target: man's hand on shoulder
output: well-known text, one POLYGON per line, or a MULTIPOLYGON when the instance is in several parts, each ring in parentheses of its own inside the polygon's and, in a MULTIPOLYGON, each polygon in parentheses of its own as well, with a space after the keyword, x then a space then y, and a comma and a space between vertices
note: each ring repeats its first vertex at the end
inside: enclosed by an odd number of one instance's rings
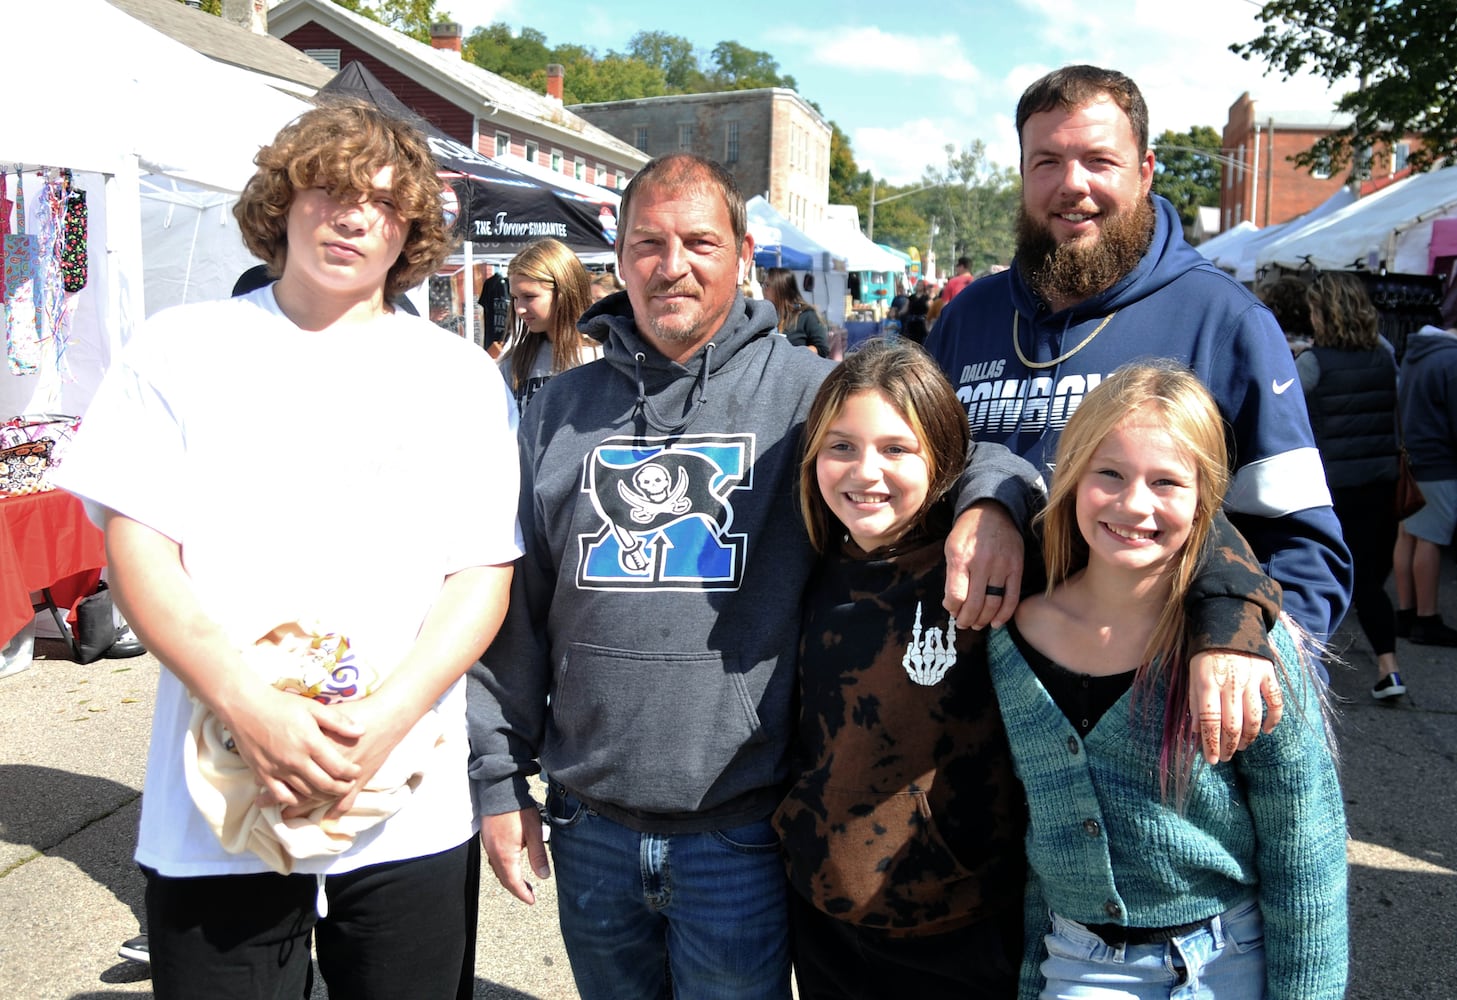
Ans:
POLYGON ((996 501, 978 501, 958 517, 946 541, 946 585, 943 607, 954 616, 958 627, 976 629, 1002 625, 1011 618, 1019 600, 1025 552, 1022 537, 1008 512, 996 501))

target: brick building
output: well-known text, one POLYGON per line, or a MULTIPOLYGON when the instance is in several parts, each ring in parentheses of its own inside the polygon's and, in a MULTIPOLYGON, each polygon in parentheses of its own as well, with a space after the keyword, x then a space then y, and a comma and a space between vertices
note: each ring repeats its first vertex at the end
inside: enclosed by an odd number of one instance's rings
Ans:
MULTIPOLYGON (((1230 108, 1223 134, 1223 154, 1229 161, 1222 165, 1220 208, 1221 232, 1247 220, 1263 227, 1287 221, 1318 206, 1351 180, 1350 166, 1337 171, 1300 169, 1289 158, 1310 148, 1316 141, 1348 125, 1350 116, 1332 111, 1285 111, 1260 109, 1247 91, 1230 108)), ((1399 142, 1394 150, 1382 143, 1373 150, 1364 174, 1372 181, 1379 182, 1404 170, 1409 153, 1418 140, 1399 142)))
POLYGON ((425 44, 326 0, 286 0, 267 11, 268 32, 335 70, 354 60, 364 65, 407 106, 463 145, 509 163, 513 157, 579 181, 619 190, 649 158, 636 149, 563 107, 559 94, 540 94, 478 67, 461 57, 461 26, 450 21, 432 26, 432 44, 425 44))
POLYGON ((727 92, 653 97, 634 100, 575 105, 569 109, 651 157, 679 151, 694 152, 722 163, 731 172, 746 198, 761 193, 771 205, 800 229, 823 220, 827 203, 831 128, 818 112, 791 89, 769 88, 727 92))

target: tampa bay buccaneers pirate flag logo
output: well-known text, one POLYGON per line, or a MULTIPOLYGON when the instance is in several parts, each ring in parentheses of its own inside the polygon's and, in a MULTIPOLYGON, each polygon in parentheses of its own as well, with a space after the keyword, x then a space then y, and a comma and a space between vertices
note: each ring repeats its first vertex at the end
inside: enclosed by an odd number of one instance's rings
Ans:
POLYGON ((745 479, 752 460, 753 435, 704 435, 670 439, 611 438, 586 455, 583 486, 603 523, 598 533, 580 535, 579 585, 590 589, 647 588, 736 590, 742 578, 744 537, 730 533, 733 517, 732 492, 749 486, 745 479))

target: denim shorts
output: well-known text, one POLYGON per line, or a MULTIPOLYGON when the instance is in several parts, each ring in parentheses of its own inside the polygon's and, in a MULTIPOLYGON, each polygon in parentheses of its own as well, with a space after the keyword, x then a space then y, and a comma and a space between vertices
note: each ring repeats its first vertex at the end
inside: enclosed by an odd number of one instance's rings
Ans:
POLYGON ((1040 968, 1046 981, 1039 998, 1045 1000, 1262 1000, 1265 988, 1265 966, 1262 917, 1257 900, 1251 899, 1212 918, 1208 923, 1162 944, 1110 945, 1084 925, 1054 914, 1052 930, 1045 938, 1048 956, 1040 968))

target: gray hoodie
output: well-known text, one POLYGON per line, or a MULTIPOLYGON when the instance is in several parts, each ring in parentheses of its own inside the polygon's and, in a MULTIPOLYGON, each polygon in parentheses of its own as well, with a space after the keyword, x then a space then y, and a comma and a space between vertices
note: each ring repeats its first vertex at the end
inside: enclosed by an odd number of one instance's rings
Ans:
MULTIPOLYGON (((607 817, 639 831, 673 833, 722 828, 766 817, 778 803, 787 773, 802 595, 815 559, 794 500, 803 423, 816 390, 834 364, 775 336, 776 313, 769 303, 738 297, 718 334, 683 364, 670 361, 639 336, 626 293, 617 293, 588 310, 580 327, 606 343, 603 359, 555 376, 534 398, 520 422, 521 522, 527 553, 516 567, 507 619, 468 685, 472 783, 483 816, 512 811, 531 803, 525 779, 541 762, 552 778, 607 817)), ((994 496, 1025 524, 1034 472, 1004 449, 980 448, 957 507, 994 496)))

